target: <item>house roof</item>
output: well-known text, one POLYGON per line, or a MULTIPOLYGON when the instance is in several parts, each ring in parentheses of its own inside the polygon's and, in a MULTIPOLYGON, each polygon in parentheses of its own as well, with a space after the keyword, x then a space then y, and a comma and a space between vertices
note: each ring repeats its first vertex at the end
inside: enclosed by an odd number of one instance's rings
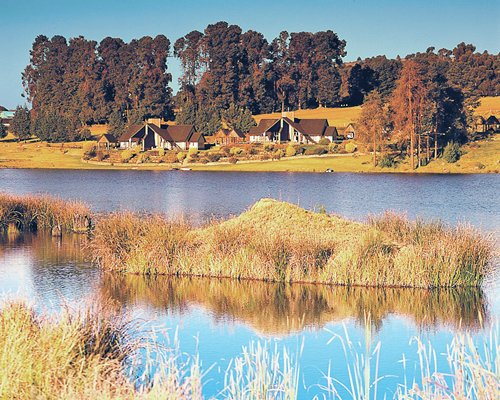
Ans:
POLYGON ((125 133, 121 135, 118 139, 119 142, 125 142, 132 138, 134 135, 144 127, 144 124, 132 124, 125 133))
POLYGON ((194 132, 194 125, 171 125, 166 128, 166 130, 172 140, 176 142, 188 142, 190 138, 194 132))
POLYGON ((475 117, 474 120, 477 124, 478 123, 484 124, 485 122, 485 118, 483 118, 483 117, 479 115, 475 117))
POLYGON ((498 124, 500 123, 498 119, 493 115, 492 115, 485 121, 489 124, 498 124))
POLYGON ((301 119, 297 121, 302 129, 302 130, 299 129, 302 133, 313 136, 323 136, 325 129, 328 125, 327 119, 301 119))
POLYGON ((204 135, 198 132, 194 132, 191 137, 189 141, 192 142, 197 142, 201 139, 205 140, 204 135))
POLYGON ((325 130, 324 136, 337 136, 338 134, 337 128, 334 126, 327 126, 325 130))
POLYGON ((103 134, 99 140, 99 142, 104 141, 110 142, 111 143, 115 143, 116 141, 116 139, 110 134, 103 134))
POLYGON ((259 135, 266 132, 273 127, 276 123, 280 121, 280 119, 261 119, 258 125, 251 128, 249 132, 249 135, 259 135))

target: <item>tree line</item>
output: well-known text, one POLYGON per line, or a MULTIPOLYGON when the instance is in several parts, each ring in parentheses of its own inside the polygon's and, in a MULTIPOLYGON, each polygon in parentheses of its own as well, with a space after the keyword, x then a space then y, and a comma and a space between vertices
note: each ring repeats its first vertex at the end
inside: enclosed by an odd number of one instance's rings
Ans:
MULTIPOLYGON (((451 50, 430 48, 423 52, 393 59, 379 56, 344 64, 346 42, 331 30, 316 32, 282 32, 270 42, 260 33, 252 30, 244 31, 237 25, 219 22, 206 26, 203 32, 193 31, 172 43, 163 35, 134 39, 127 43, 121 39, 108 37, 99 43, 82 37, 67 39, 61 36, 48 37, 41 35, 36 38, 30 52, 30 62, 21 76, 30 107, 29 132, 47 141, 79 140, 89 136, 88 126, 95 123, 109 123, 111 133, 117 136, 129 125, 153 116, 169 119, 175 116, 178 123, 191 123, 204 134, 213 134, 223 122, 246 131, 253 125, 252 114, 265 113, 279 110, 362 104, 370 92, 377 91, 383 103, 391 102, 405 65, 415 63, 419 66, 418 73, 429 89, 426 93, 436 110, 430 117, 426 114, 424 127, 434 124, 434 129, 463 130, 471 115, 466 113, 476 104, 478 96, 500 95, 500 57, 486 52, 478 53, 473 45, 462 43, 451 50), (172 96, 172 77, 168 70, 168 57, 180 59, 182 71, 179 81, 180 88, 176 96, 172 96), (461 117, 454 111, 461 107, 461 117)), ((24 128, 28 124, 21 118, 24 128)))

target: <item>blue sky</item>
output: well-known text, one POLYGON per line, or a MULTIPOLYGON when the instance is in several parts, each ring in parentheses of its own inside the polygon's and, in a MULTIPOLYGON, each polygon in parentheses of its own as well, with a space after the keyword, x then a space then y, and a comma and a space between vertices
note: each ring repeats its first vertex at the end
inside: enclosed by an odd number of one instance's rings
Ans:
MULTIPOLYGON (((487 50, 492 53, 498 53, 500 46, 500 0, 421 0, 417 1, 375 0, 290 0, 286 1, 262 0, 233 1, 211 0, 134 0, 109 1, 103 0, 54 0, 50 1, 22 0, 0 0, 0 104, 11 108, 26 101, 22 98, 21 72, 29 61, 29 51, 35 37, 39 34, 50 36, 58 34, 68 37, 81 35, 99 41, 107 36, 119 37, 128 40, 146 35, 165 34, 172 42, 194 29, 201 30, 208 24, 223 20, 240 25, 244 30, 253 29, 261 32, 270 40, 283 30, 294 31, 314 31, 332 29, 347 41, 347 61, 382 54, 392 57, 425 50, 429 46, 452 48, 461 41, 475 44, 480 51, 487 50)), ((169 68, 174 77, 175 90, 180 69, 175 61, 170 61, 169 68)))

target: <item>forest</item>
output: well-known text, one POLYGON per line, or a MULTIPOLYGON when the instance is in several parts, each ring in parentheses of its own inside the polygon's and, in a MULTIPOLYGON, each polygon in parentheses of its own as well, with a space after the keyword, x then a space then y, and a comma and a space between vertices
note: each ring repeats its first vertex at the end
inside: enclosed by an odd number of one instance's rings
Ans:
POLYGON ((402 115, 391 119, 390 128, 405 126, 405 119, 433 131, 453 132, 458 141, 472 117, 471 111, 480 96, 500 95, 500 58, 498 54, 478 53, 474 45, 461 43, 451 50, 431 47, 421 52, 391 59, 383 55, 345 63, 346 41, 331 30, 315 32, 283 32, 270 41, 261 33, 251 30, 245 32, 237 25, 219 22, 206 27, 203 32, 195 30, 172 42, 162 34, 153 38, 148 36, 126 42, 119 38, 107 37, 100 42, 80 37, 67 39, 61 36, 47 37, 41 34, 35 39, 30 54, 30 62, 22 74, 23 85, 31 108, 18 107, 15 124, 19 139, 31 134, 50 142, 81 140, 90 136, 89 126, 96 123, 109 123, 111 135, 119 136, 128 125, 152 116, 193 124, 204 134, 212 134, 219 128, 222 120, 247 131, 253 123, 251 115, 289 109, 361 105, 371 93, 372 99, 391 111, 406 107, 404 86, 421 99, 420 110, 414 110, 412 117, 402 115), (168 68, 170 57, 178 57, 182 68, 177 95, 173 95, 171 74, 168 68), (402 73, 407 64, 410 71, 402 73))

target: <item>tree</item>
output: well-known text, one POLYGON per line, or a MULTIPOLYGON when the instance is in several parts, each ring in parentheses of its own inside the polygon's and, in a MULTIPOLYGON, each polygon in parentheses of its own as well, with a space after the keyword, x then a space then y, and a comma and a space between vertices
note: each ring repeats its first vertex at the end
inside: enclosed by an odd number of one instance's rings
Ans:
POLYGON ((372 91, 366 96, 357 125, 357 139, 367 145, 371 145, 373 153, 373 165, 377 166, 377 150, 380 148, 383 152, 384 142, 388 136, 388 121, 387 110, 385 109, 382 97, 378 91, 372 91))
POLYGON ((221 117, 223 121, 227 123, 231 128, 240 130, 245 133, 248 133, 251 127, 255 126, 255 122, 252 116, 252 113, 248 109, 240 107, 233 105, 232 104, 229 108, 223 111, 221 117))
POLYGON ((14 114, 12 121, 10 125, 12 131, 19 141, 23 140, 25 141, 31 137, 31 121, 30 112, 26 106, 22 107, 18 106, 14 114))
POLYGON ((407 146, 409 143, 409 148, 411 168, 415 168, 414 154, 417 135, 422 132, 424 112, 429 105, 429 94, 424 77, 421 65, 417 62, 413 60, 405 60, 403 67, 391 100, 391 104, 393 112, 394 128, 395 138, 402 144, 407 146))
POLYGON ((1 123, 0 124, 0 139, 2 139, 6 137, 8 132, 7 131, 6 127, 1 123))

